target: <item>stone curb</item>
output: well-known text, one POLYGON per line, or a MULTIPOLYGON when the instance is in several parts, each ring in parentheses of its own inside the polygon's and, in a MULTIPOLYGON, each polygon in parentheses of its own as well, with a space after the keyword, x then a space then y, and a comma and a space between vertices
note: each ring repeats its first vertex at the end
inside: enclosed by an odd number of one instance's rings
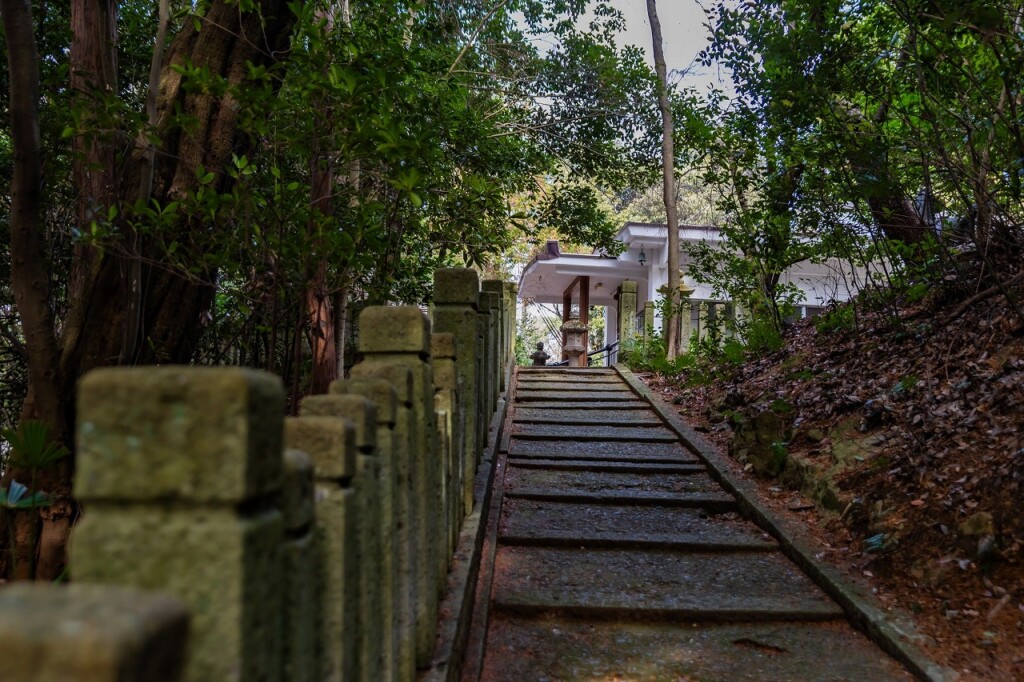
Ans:
POLYGON ((725 458, 714 450, 700 435, 683 422, 677 414, 633 374, 625 365, 617 364, 614 368, 634 391, 645 400, 666 423, 709 468, 709 474, 729 492, 736 496, 741 511, 777 540, 783 553, 800 567, 812 580, 841 606, 854 626, 921 680, 932 682, 951 682, 960 678, 957 673, 932 661, 911 639, 922 637, 916 634, 909 616, 896 612, 887 613, 872 603, 872 599, 834 568, 818 562, 814 557, 812 545, 803 537, 804 531, 794 523, 779 518, 757 501, 757 483, 737 477, 730 471, 725 458))
MULTIPOLYGON (((505 432, 509 401, 507 398, 500 398, 489 429, 488 445, 485 449, 476 475, 475 488, 477 493, 473 511, 466 517, 460 532, 452 568, 448 576, 445 594, 439 606, 436 649, 430 668, 418 671, 417 682, 447 682, 459 679, 468 641, 469 629, 475 607, 475 592, 481 564, 481 558, 493 492, 494 468, 498 460, 497 454, 505 432)), ((507 373, 506 385, 510 385, 511 369, 507 373)))

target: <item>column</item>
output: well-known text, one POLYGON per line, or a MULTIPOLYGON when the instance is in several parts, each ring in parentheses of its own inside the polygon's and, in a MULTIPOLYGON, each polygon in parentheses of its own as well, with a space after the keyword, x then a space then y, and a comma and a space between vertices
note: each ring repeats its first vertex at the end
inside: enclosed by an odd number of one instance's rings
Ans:
POLYGON ((351 484, 356 492, 356 514, 358 530, 357 562, 359 603, 356 624, 359 679, 369 682, 376 682, 381 679, 381 649, 384 622, 390 622, 392 614, 383 609, 381 574, 383 567, 380 545, 380 466, 376 451, 376 435, 377 425, 376 406, 365 398, 355 395, 328 394, 308 396, 301 401, 300 416, 348 418, 355 427, 356 471, 351 484))
POLYGON ((443 333, 450 333, 454 336, 456 361, 461 381, 461 404, 463 408, 463 428, 461 461, 462 471, 459 477, 462 487, 462 507, 468 511, 473 509, 473 489, 477 460, 484 446, 479 437, 479 429, 481 413, 479 409, 481 386, 481 361, 483 350, 480 340, 480 317, 477 306, 479 298, 479 283, 476 271, 464 268, 436 270, 434 276, 434 307, 433 314, 434 330, 443 333))
POLYGON ((282 516, 276 506, 282 479, 282 422, 284 394, 280 379, 267 373, 237 368, 168 367, 152 368, 114 368, 92 371, 80 383, 78 397, 77 466, 74 494, 88 511, 76 528, 69 555, 74 580, 163 590, 181 599, 193 613, 192 634, 185 676, 189 680, 277 680, 281 669, 281 568, 282 516))
POLYGON ((357 646, 356 627, 359 603, 359 580, 358 563, 359 535, 356 492, 351 484, 357 473, 355 427, 350 420, 339 417, 302 416, 285 419, 285 441, 289 448, 303 451, 309 455, 314 465, 315 511, 315 536, 318 554, 320 593, 320 624, 319 628, 320 680, 332 682, 357 680, 359 650, 357 646))
POLYGON ((419 520, 416 567, 417 571, 417 665, 422 668, 430 664, 433 653, 440 579, 436 574, 437 559, 436 554, 443 546, 433 507, 432 491, 437 490, 439 473, 438 449, 433 404, 433 381, 430 363, 430 322, 417 307, 409 306, 387 307, 374 305, 363 310, 359 318, 361 363, 353 369, 353 377, 361 378, 368 375, 356 371, 363 366, 396 366, 411 369, 413 386, 411 403, 413 446, 411 451, 412 467, 412 488, 414 508, 419 520))
POLYGON ((0 592, 0 678, 6 682, 66 681, 71 682, 177 682, 182 679, 189 625, 189 614, 182 602, 165 594, 112 586, 84 584, 58 585, 23 583, 11 583, 0 592))

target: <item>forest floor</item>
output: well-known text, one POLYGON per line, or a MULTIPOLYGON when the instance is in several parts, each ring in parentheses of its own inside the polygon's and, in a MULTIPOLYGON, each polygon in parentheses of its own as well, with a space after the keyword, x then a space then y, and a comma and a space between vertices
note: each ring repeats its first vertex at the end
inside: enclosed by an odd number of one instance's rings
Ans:
POLYGON ((980 301, 952 320, 956 306, 944 306, 935 298, 898 310, 899 324, 894 326, 892 313, 862 313, 849 329, 820 330, 808 319, 788 330, 783 349, 768 356, 672 377, 649 373, 638 374, 668 401, 677 404, 681 416, 761 483, 763 495, 780 514, 800 519, 823 546, 819 559, 834 564, 869 586, 884 607, 901 610, 916 621, 928 655, 968 680, 1024 680, 1024 325, 1002 296, 980 301))

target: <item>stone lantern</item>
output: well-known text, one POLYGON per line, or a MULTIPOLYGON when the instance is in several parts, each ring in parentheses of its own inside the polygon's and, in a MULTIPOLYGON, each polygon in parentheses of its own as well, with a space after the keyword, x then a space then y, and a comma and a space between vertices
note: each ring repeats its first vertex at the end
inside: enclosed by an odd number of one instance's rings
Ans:
POLYGON ((575 318, 570 318, 560 327, 565 339, 563 349, 568 357, 568 366, 582 367, 586 366, 586 342, 587 326, 581 323, 579 319, 575 318))

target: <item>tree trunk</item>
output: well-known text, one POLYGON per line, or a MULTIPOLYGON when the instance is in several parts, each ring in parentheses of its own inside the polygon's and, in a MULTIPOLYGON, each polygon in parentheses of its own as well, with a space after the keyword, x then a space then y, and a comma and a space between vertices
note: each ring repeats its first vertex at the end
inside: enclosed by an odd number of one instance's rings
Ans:
MULTIPOLYGON (((60 391, 59 354, 50 299, 50 274, 45 250, 41 212, 42 164, 39 118, 39 61, 30 1, 26 0, 0 0, 7 47, 13 163, 10 226, 11 287, 22 324, 28 370, 28 395, 21 411, 21 420, 38 419, 46 423, 54 437, 64 442, 69 440, 71 423, 66 420, 65 397, 60 391)), ((10 528, 8 552, 4 552, 5 574, 22 578, 33 578, 36 558, 35 545, 40 519, 36 509, 0 518, 0 523, 10 528)), ((6 486, 18 476, 25 482, 24 473, 10 468, 5 474, 2 484, 6 486)), ((67 487, 50 486, 47 480, 41 482, 53 494, 61 496, 67 487)))
POLYGON ((662 33, 655 0, 647 0, 647 11, 651 26, 654 58, 659 88, 659 103, 663 124, 662 154, 663 186, 663 197, 666 209, 668 237, 667 247, 668 287, 667 314, 663 327, 667 343, 667 359, 672 360, 679 354, 679 262, 680 252, 678 214, 675 198, 674 157, 674 121, 670 103, 662 33))
MULTIPOLYGON (((165 241, 176 239, 187 258, 182 271, 169 266, 161 242, 139 240, 123 226, 121 235, 102 248, 77 250, 69 307, 58 346, 49 294, 49 266, 45 255, 40 218, 41 152, 38 109, 39 95, 38 59, 30 3, 25 0, 0 0, 7 39, 11 86, 12 141, 14 149, 11 228, 12 286, 27 343, 30 391, 21 416, 45 420, 62 443, 73 447, 74 395, 76 381, 92 368, 119 363, 188 362, 192 357, 213 297, 216 273, 205 264, 203 235, 216 228, 184 213, 160 234, 165 241)), ((202 89, 187 89, 183 75, 172 67, 187 63, 226 79, 228 91, 245 83, 250 65, 266 65, 286 53, 294 17, 285 0, 262 0, 255 11, 240 12, 236 3, 216 0, 208 7, 199 31, 190 20, 176 36, 161 74, 155 130, 159 151, 154 165, 151 198, 163 206, 197 188, 196 171, 200 164, 218 175, 210 186, 220 192, 230 191, 233 180, 224 172, 233 154, 244 154, 250 141, 237 130, 243 110, 230 94, 217 96, 202 89)), ((37 577, 52 580, 63 567, 63 549, 75 509, 70 497, 73 462, 42 472, 37 485, 57 500, 44 514, 41 530, 35 514, 18 514, 16 557, 30 561, 38 554, 33 538, 44 537, 37 577)), ((103 202, 132 206, 138 198, 147 155, 143 146, 133 150, 123 169, 109 167, 109 150, 100 142, 80 147, 86 158, 92 153, 99 163, 77 167, 78 194, 91 203, 78 206, 83 220, 103 202)), ((92 7, 76 7, 76 67, 72 74, 74 85, 99 95, 117 79, 111 76, 114 33, 110 0, 92 7)))

